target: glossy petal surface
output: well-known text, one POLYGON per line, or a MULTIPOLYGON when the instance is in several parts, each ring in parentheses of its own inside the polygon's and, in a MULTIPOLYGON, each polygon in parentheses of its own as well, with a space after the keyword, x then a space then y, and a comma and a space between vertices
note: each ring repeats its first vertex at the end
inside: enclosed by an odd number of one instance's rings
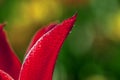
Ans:
POLYGON ((10 75, 5 72, 1 70, 0 71, 0 80, 14 80, 10 75))
POLYGON ((64 41, 68 35, 72 28, 76 19, 76 15, 74 15, 74 16, 62 22, 62 23, 57 25, 51 29, 40 38, 39 39, 31 49, 27 55, 26 56, 22 66, 19 80, 52 80, 52 75, 54 70, 54 66, 59 52, 62 45, 64 41))
POLYGON ((54 23, 50 24, 50 25, 39 30, 38 30, 31 41, 31 42, 28 48, 26 53, 30 52, 29 51, 39 38, 42 36, 51 29, 57 24, 54 23))
POLYGON ((21 64, 19 60, 16 56, 8 43, 8 41, 7 41, 5 32, 3 30, 3 26, 5 25, 1 24, 0 25, 0 69, 3 70, 9 74, 16 80, 18 80, 19 73, 21 66, 21 64))

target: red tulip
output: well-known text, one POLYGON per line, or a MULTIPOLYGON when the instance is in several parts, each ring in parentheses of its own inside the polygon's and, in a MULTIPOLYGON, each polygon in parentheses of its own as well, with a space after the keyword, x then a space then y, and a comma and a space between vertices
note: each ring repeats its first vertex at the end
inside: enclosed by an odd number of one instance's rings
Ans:
POLYGON ((19 60, 16 56, 15 54, 8 43, 7 39, 6 38, 5 31, 4 33, 3 28, 4 24, 1 24, 0 27, 0 69, 3 70, 9 74, 16 80, 18 79, 19 73, 21 66, 21 64, 19 60))
POLYGON ((0 25, 0 80, 34 80, 52 80, 52 76, 53 74, 54 68, 58 54, 63 43, 66 38, 71 30, 73 26, 76 19, 76 15, 74 15, 74 16, 68 19, 63 21, 62 23, 58 24, 52 24, 47 27, 44 28, 38 31, 35 36, 34 36, 30 45, 28 48, 27 53, 21 67, 21 64, 19 60, 16 56, 12 49, 11 48, 9 44, 8 46, 8 42, 6 38, 5 32, 3 30, 3 26, 5 25, 0 25), (18 78, 19 76, 19 79, 18 78))

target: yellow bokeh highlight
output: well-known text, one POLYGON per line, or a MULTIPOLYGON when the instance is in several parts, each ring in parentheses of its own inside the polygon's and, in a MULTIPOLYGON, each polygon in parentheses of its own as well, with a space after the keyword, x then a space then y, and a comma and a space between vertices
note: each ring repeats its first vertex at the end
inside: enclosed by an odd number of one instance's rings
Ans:
POLYGON ((11 11, 11 17, 10 17, 8 22, 9 26, 9 31, 8 35, 11 42, 14 48, 16 48, 17 46, 16 52, 19 51, 21 51, 26 48, 29 41, 31 38, 31 37, 35 31, 37 29, 41 27, 43 26, 41 25, 45 25, 53 21, 53 20, 56 21, 54 20, 59 20, 60 16, 61 18, 62 12, 62 6, 57 1, 53 0, 20 0, 22 1, 18 1, 14 6, 13 4, 13 9, 11 11))
POLYGON ((111 40, 117 41, 120 41, 120 11, 117 12, 110 16, 110 18, 108 18, 108 27, 107 30, 108 28, 107 32, 108 36, 111 40))
POLYGON ((57 18, 61 16, 61 12, 62 10, 59 4, 59 3, 56 2, 52 0, 48 1, 44 0, 39 0, 41 1, 33 1, 25 4, 20 7, 24 8, 20 10, 22 10, 21 13, 22 11, 25 16, 29 16, 30 18, 31 19, 27 18, 27 19, 31 21, 32 23, 32 21, 44 23, 46 21, 51 19, 52 18, 57 18))
POLYGON ((60 5, 60 3, 56 0, 48 0, 50 1, 44 0, 33 0, 29 1, 21 1, 20 3, 16 3, 19 5, 14 6, 15 9, 13 10, 13 14, 14 18, 11 18, 10 21, 14 24, 20 25, 24 26, 22 25, 30 25, 32 23, 39 23, 43 24, 47 22, 48 21, 50 21, 54 19, 59 19, 61 17, 62 13, 62 5, 60 5), (14 14, 17 14, 17 16, 14 16, 14 14), (15 8, 16 6, 19 8, 15 8), (22 24, 21 23, 22 21, 22 24))

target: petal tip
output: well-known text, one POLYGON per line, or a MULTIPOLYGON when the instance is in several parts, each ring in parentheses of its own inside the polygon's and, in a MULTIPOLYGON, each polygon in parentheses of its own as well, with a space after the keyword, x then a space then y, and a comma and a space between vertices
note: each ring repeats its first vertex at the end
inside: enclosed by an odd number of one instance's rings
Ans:
POLYGON ((71 17, 77 18, 78 13, 77 12, 71 17))
POLYGON ((64 20, 62 24, 65 24, 69 27, 65 27, 71 30, 73 26, 76 21, 77 15, 77 14, 76 12, 73 16, 65 20, 64 20))
POLYGON ((1 31, 6 24, 6 22, 5 22, 1 24, 0 25, 0 29, 1 31))
POLYGON ((76 12, 70 19, 74 21, 76 21, 76 20, 78 13, 76 12))
POLYGON ((66 21, 70 23, 74 24, 74 23, 76 20, 78 14, 76 12, 72 17, 67 19, 66 21))

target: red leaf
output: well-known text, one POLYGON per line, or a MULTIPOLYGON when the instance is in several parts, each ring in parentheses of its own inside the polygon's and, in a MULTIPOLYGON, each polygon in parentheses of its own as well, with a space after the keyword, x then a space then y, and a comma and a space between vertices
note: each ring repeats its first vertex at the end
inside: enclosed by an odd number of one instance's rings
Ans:
POLYGON ((72 28, 72 26, 73 26, 76 19, 76 15, 74 15, 74 16, 64 21, 60 24, 57 25, 51 29, 40 38, 39 39, 31 49, 27 55, 26 56, 21 69, 19 80, 52 80, 52 75, 54 70, 54 66, 59 52, 62 45, 65 39, 69 33, 72 28))
POLYGON ((14 80, 11 76, 2 70, 0 70, 0 80, 14 80))
POLYGON ((3 70, 9 74, 16 80, 18 79, 20 69, 21 65, 20 61, 18 59, 11 48, 10 49, 10 44, 9 46, 7 39, 6 38, 5 31, 4 33, 3 28, 4 24, 0 24, 0 69, 3 70))
POLYGON ((54 23, 50 24, 50 25, 39 30, 38 30, 31 41, 31 42, 26 52, 27 54, 28 52, 36 42, 38 39, 46 33, 56 25, 56 23, 54 23))

